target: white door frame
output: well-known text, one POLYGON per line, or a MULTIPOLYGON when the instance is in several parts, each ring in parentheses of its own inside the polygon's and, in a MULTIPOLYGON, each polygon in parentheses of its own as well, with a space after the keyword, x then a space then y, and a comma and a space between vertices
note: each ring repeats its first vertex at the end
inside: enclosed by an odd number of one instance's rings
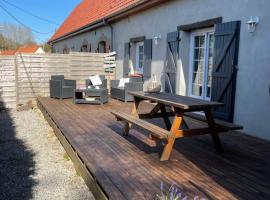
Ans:
MULTIPOLYGON (((190 54, 189 63, 189 72, 188 91, 188 96, 189 96, 200 99, 209 100, 211 99, 209 97, 208 99, 205 95, 204 96, 207 85, 208 84, 204 82, 207 80, 207 73, 204 73, 203 84, 203 94, 200 98, 200 96, 193 95, 192 92, 193 68, 194 50, 194 40, 195 36, 205 35, 213 34, 214 32, 214 28, 205 28, 207 29, 202 29, 194 31, 191 34, 190 47, 190 51, 189 56, 190 54)), ((209 40, 207 40, 206 39, 204 48, 205 50, 204 57, 204 72, 207 72, 208 70, 209 69, 205 69, 205 67, 208 67, 208 63, 209 53, 208 49, 209 45, 209 40)), ((205 39, 207 38, 206 36, 205 39)))

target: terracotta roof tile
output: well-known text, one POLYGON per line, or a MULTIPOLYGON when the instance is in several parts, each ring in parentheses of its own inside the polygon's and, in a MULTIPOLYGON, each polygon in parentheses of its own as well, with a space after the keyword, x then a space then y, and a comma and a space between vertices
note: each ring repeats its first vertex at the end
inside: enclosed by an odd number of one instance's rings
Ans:
POLYGON ((86 0, 82 0, 82 2, 76 6, 76 7, 71 13, 68 17, 55 33, 50 40, 51 41, 58 39, 58 38, 74 31, 80 28, 97 21, 102 19, 114 13, 126 8, 131 5, 135 3, 141 1, 139 0, 86 0))
POLYGON ((38 50, 39 46, 32 44, 34 45, 29 45, 23 46, 19 48, 16 50, 8 50, 0 51, 0 55, 15 55, 15 53, 34 53, 38 50))
POLYGON ((27 46, 23 46, 18 49, 17 52, 24 53, 35 53, 39 48, 39 46, 35 45, 25 45, 27 46))
POLYGON ((16 51, 17 50, 2 50, 4 51, 0 51, 0 55, 15 55, 16 51))

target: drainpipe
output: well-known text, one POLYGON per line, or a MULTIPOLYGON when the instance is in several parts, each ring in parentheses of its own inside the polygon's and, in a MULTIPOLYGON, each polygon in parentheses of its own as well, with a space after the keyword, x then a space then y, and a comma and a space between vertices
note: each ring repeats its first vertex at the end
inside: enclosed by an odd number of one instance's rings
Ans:
POLYGON ((103 18, 103 23, 105 26, 109 26, 111 31, 111 51, 115 51, 114 50, 113 40, 114 42, 113 38, 114 38, 113 26, 110 24, 104 19, 103 18))

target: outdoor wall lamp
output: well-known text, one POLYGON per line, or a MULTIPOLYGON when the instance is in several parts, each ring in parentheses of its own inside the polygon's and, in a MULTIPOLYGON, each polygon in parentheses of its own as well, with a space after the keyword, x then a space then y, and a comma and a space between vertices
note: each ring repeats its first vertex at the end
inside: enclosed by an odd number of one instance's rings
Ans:
POLYGON ((159 43, 162 38, 161 34, 157 34, 154 38, 154 41, 155 45, 158 45, 159 43))
POLYGON ((253 16, 252 15, 250 19, 247 23, 248 27, 248 32, 250 33, 254 33, 256 29, 256 27, 259 22, 259 17, 253 16))

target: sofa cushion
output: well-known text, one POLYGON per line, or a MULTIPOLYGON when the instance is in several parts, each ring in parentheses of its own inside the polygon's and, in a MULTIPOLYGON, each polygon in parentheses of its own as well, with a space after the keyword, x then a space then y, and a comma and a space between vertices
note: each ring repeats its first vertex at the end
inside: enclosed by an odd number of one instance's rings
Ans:
POLYGON ((130 78, 121 78, 119 81, 118 88, 124 88, 126 83, 129 83, 130 82, 130 78))
POLYGON ((100 89, 100 86, 89 86, 86 88, 91 89, 100 89))
POLYGON ((130 74, 129 77, 138 77, 142 78, 143 76, 144 75, 137 73, 133 73, 135 74, 130 74))
POLYGON ((90 76, 90 80, 93 86, 98 86, 102 85, 102 81, 99 76, 100 75, 96 75, 94 76, 90 76))

